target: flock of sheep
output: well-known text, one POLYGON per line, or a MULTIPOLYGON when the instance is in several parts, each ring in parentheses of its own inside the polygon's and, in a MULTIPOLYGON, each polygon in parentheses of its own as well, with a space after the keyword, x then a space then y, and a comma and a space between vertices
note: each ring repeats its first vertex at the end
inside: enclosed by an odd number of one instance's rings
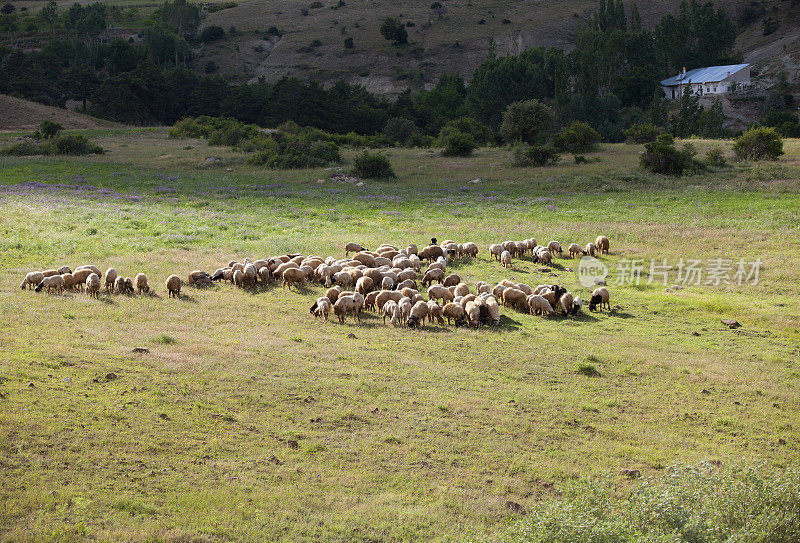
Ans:
MULTIPOLYGON (((343 323, 349 314, 359 321, 362 311, 375 311, 392 325, 420 326, 426 322, 453 323, 457 326, 496 325, 500 323, 500 305, 537 315, 552 316, 560 309, 564 315, 575 315, 583 306, 583 301, 562 286, 545 284, 534 287, 504 279, 493 287, 480 280, 472 291, 457 273, 447 273, 448 263, 457 258, 475 258, 478 253, 478 246, 471 242, 460 244, 447 240, 439 244, 434 237, 429 245, 420 249, 413 244, 403 248, 384 243, 373 252, 356 243, 347 243, 342 260, 331 256, 324 259, 315 255, 288 254, 254 261, 248 258, 242 262, 232 261, 210 274, 197 269, 188 275, 187 283, 201 288, 223 279, 243 288, 280 281, 285 288, 298 288, 309 282, 317 282, 328 288, 324 295, 316 299, 309 312, 327 320, 331 312, 343 323), (417 280, 426 289, 427 299, 418 291, 417 280), (427 266, 423 273, 422 268, 426 260, 427 266)), ((21 284, 22 289, 60 293, 69 290, 80 290, 98 298, 104 276, 95 265, 83 265, 73 271, 68 267, 28 273, 21 284)), ((511 265, 511 259, 530 253, 534 262, 550 264, 554 254, 564 254, 560 244, 553 240, 546 246, 539 246, 534 238, 522 241, 508 241, 490 246, 489 251, 505 268, 511 265)), ((108 293, 129 294, 150 292, 147 276, 140 272, 133 278, 119 276, 114 268, 106 270, 104 285, 108 293)), ((568 249, 570 256, 609 252, 609 239, 600 235, 596 241, 583 247, 573 243, 568 249)), ((608 290, 602 286, 592 293, 588 309, 610 308, 608 290)), ((184 281, 176 275, 170 275, 165 283, 170 296, 179 297, 184 281)))

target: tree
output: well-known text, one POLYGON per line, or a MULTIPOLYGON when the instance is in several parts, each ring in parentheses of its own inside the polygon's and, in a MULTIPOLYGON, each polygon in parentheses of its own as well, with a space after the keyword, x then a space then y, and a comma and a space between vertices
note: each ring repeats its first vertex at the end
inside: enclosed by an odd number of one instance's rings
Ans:
POLYGON ((406 44, 408 40, 408 34, 402 22, 394 18, 386 18, 383 22, 380 28, 380 32, 385 39, 391 41, 396 45, 406 44))
POLYGON ((697 132, 701 137, 708 138, 719 138, 725 136, 725 132, 723 125, 725 118, 721 101, 717 100, 707 109, 701 109, 697 119, 697 132))
POLYGON ((555 116, 551 108, 537 100, 526 100, 528 101, 515 102, 508 106, 503 115, 503 121, 500 128, 500 133, 506 143, 527 143, 532 145, 542 143, 549 137, 555 122, 555 116))
POLYGON ((89 98, 99 86, 100 82, 95 73, 89 66, 74 66, 62 75, 59 84, 65 97, 82 101, 82 112, 87 113, 87 102, 89 98))
POLYGON ((56 0, 49 0, 47 4, 39 11, 38 18, 44 23, 50 26, 51 35, 53 33, 54 27, 57 17, 57 5, 56 0))
POLYGON ((691 91, 691 87, 686 87, 681 95, 680 108, 677 114, 672 120, 672 133, 679 138, 683 138, 688 137, 696 133, 698 124, 698 118, 703 108, 699 104, 699 97, 691 91))
POLYGON ((772 159, 773 160, 784 154, 782 139, 776 130, 770 127, 756 127, 747 131, 740 137, 736 141, 734 145, 734 152, 739 159, 752 160, 772 159))
POLYGON ((198 6, 185 0, 167 0, 162 7, 156 10, 153 14, 153 20, 162 22, 167 29, 181 37, 186 37, 186 35, 195 31, 200 21, 200 10, 198 6))
POLYGON ((10 3, 5 3, 0 10, 0 14, 7 15, 9 15, 16 11, 16 6, 10 3))

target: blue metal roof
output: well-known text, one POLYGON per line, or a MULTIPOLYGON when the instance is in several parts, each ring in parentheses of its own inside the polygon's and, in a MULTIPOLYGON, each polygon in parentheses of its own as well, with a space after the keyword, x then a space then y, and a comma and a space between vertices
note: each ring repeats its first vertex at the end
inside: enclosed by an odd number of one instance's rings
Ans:
POLYGON ((661 81, 662 86, 675 86, 680 84, 695 83, 711 83, 721 81, 727 77, 728 73, 733 74, 741 70, 750 66, 749 64, 739 64, 735 65, 718 66, 695 69, 661 81))

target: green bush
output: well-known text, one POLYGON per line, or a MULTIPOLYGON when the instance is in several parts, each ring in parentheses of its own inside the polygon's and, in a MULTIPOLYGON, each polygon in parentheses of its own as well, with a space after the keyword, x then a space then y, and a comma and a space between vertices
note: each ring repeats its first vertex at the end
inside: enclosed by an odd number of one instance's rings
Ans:
POLYGON ((757 127, 746 131, 742 136, 737 139, 734 145, 734 152, 739 159, 754 160, 772 159, 773 160, 784 154, 783 147, 783 142, 777 131, 771 127, 757 127))
POLYGON ((0 149, 0 154, 4 155, 21 156, 27 156, 48 155, 52 154, 52 149, 50 143, 42 143, 30 140, 26 140, 12 145, 1 150, 0 149))
POLYGON ((446 137, 445 142, 445 146, 442 152, 442 156, 459 157, 466 157, 471 156, 474 150, 477 146, 473 137, 469 134, 457 131, 452 131, 446 137))
POLYGON ((726 161, 724 153, 722 149, 719 145, 715 145, 715 146, 708 150, 706 154, 706 160, 709 165, 717 167, 721 167, 725 165, 726 161))
POLYGON ((443 147, 447 146, 447 137, 454 132, 459 132, 470 135, 478 146, 483 146, 488 144, 493 141, 493 135, 491 129, 487 126, 471 117, 465 116, 450 121, 443 126, 438 137, 439 145, 443 147))
POLYGON ((601 140, 600 134, 588 124, 574 119, 569 126, 563 128, 554 138, 553 142, 555 147, 560 150, 575 153, 592 151, 601 140))
POLYGON ((402 117, 394 117, 388 120, 383 130, 384 135, 394 143, 406 146, 412 137, 419 132, 417 125, 409 119, 402 117))
POLYGON ((511 103, 503 113, 503 120, 499 132, 506 143, 526 143, 531 145, 544 143, 551 133, 555 120, 555 116, 551 108, 536 99, 511 103))
POLYGON ((86 136, 79 134, 68 134, 59 136, 54 139, 52 144, 53 150, 53 154, 62 155, 76 155, 103 154, 103 149, 99 146, 89 141, 86 136))
POLYGON ((520 145, 515 147, 513 153, 514 161, 514 165, 522 167, 529 167, 533 166, 538 167, 544 166, 550 163, 556 163, 560 159, 560 155, 557 149, 549 145, 520 145))
POLYGON ((198 38, 200 42, 206 43, 210 43, 221 39, 225 37, 225 32, 223 28, 217 25, 210 25, 202 30, 198 38))
POLYGON ((657 137, 663 132, 662 129, 650 123, 645 123, 641 124, 635 124, 623 132, 626 138, 626 143, 633 144, 642 144, 656 141, 657 137))
POLYGON ((655 173, 678 176, 689 174, 701 169, 701 165, 694 159, 696 152, 691 144, 686 144, 680 150, 675 147, 674 138, 669 134, 660 134, 656 141, 645 145, 645 150, 640 159, 642 166, 655 173))
POLYGON ((559 488, 558 497, 536 502, 525 517, 499 538, 500 542, 529 543, 570 543, 575 542, 598 543, 658 543, 677 542, 710 543, 738 542, 781 543, 800 540, 800 470, 796 462, 785 468, 777 468, 762 464, 733 463, 722 468, 704 462, 693 466, 674 465, 666 468, 665 473, 644 478, 627 488, 610 478, 566 482, 559 488))
POLYGON ((353 174, 361 178, 383 179, 396 177, 389 160, 387 156, 379 152, 373 153, 365 150, 355 157, 353 164, 353 174))
POLYGON ((260 150, 248 160, 249 164, 277 169, 295 169, 319 167, 340 162, 341 158, 338 146, 334 143, 316 140, 310 141, 293 134, 276 133, 269 136, 261 136, 255 140, 259 143, 260 150))
POLYGON ((779 112, 771 108, 761 123, 762 126, 774 127, 781 136, 787 138, 796 138, 800 137, 800 122, 797 115, 794 112, 786 111, 779 112))
POLYGON ((48 120, 43 120, 34 134, 34 138, 42 140, 48 140, 54 138, 57 134, 63 130, 63 126, 59 123, 48 120))
POLYGON ((381 25, 380 30, 381 35, 387 40, 391 41, 396 45, 406 44, 408 40, 408 34, 404 24, 397 19, 391 18, 386 18, 381 25))

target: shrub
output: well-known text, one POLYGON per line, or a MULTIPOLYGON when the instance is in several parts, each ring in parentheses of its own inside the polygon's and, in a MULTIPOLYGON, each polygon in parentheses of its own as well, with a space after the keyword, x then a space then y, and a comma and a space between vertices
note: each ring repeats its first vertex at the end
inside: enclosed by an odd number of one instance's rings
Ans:
POLYGON ((216 72, 219 68, 217 64, 213 61, 209 61, 203 66, 204 73, 209 74, 216 72))
POLYGON ((269 136, 261 135, 258 142, 262 149, 248 160, 249 164, 278 169, 294 169, 319 167, 342 161, 338 146, 334 143, 316 140, 310 140, 290 134, 276 133, 269 136))
POLYGON ((199 36, 199 41, 206 43, 210 43, 221 39, 225 37, 225 32, 223 28, 219 26, 215 25, 211 25, 203 29, 199 36))
POLYGON ((386 18, 381 25, 380 30, 381 35, 387 40, 391 41, 396 45, 406 44, 408 40, 408 34, 406 29, 402 22, 397 19, 391 18, 386 18))
POLYGON ((353 164, 353 174, 361 178, 369 178, 376 179, 396 177, 389 160, 387 156, 379 152, 373 153, 365 150, 355 157, 353 164))
POLYGON ((554 146, 563 151, 568 151, 573 153, 580 152, 587 152, 595 149, 597 143, 601 141, 601 137, 599 133, 588 124, 580 121, 574 120, 566 127, 561 130, 554 138, 554 146))
POLYGON ((344 47, 347 49, 353 49, 354 47, 353 37, 346 37, 344 40, 344 47))
POLYGON ((678 176, 690 173, 701 169, 700 164, 694 160, 695 150, 690 144, 686 144, 682 150, 675 148, 674 139, 670 134, 661 134, 656 141, 645 145, 645 150, 640 159, 642 166, 655 173, 678 176))
POLYGON ((707 151, 706 156, 706 160, 708 164, 716 167, 720 167, 725 166, 726 162, 724 153, 722 149, 718 144, 707 151))
POLYGON ((762 126, 774 127, 781 136, 787 138, 795 138, 800 137, 800 123, 796 114, 788 111, 778 111, 771 108, 761 123, 762 126))
POLYGON ((595 365, 589 362, 580 362, 577 369, 578 373, 591 377, 597 377, 601 375, 595 366, 595 365))
POLYGON ((46 143, 41 143, 31 140, 27 140, 12 145, 1 150, 0 149, 0 154, 5 155, 24 156, 48 155, 53 153, 50 145, 46 143))
POLYGON ((537 100, 518 101, 509 105, 503 114, 503 119, 500 129, 501 135, 506 143, 527 143, 532 145, 542 143, 548 138, 555 121, 555 116, 551 108, 537 100))
POLYGON ((68 134, 56 137, 53 141, 53 146, 54 154, 63 155, 76 155, 99 154, 103 154, 103 149, 99 146, 89 141, 86 136, 79 134, 68 134))
POLYGON ((515 166, 528 167, 534 166, 539 167, 544 166, 550 163, 554 163, 558 162, 560 155, 557 149, 549 145, 519 145, 513 150, 514 162, 515 166))
POLYGON ((651 123, 645 123, 641 124, 635 124, 623 132, 626 138, 626 143, 633 144, 640 144, 654 142, 662 132, 662 129, 651 123))
POLYGON ((394 143, 398 143, 402 145, 407 145, 409 141, 419 130, 414 122, 404 117, 394 117, 389 119, 384 127, 383 133, 394 143))
POLYGON ((452 131, 445 137, 445 147, 442 152, 442 156, 466 157, 471 156, 474 150, 477 146, 472 136, 468 134, 458 131, 452 131))
POLYGON ((491 129, 487 126, 471 117, 465 116, 447 122, 441 129, 438 137, 439 141, 439 145, 443 147, 447 145, 447 137, 454 132, 459 132, 470 135, 477 146, 483 146, 493 141, 493 135, 491 129))
POLYGON ((780 136, 774 128, 768 127, 756 127, 747 131, 740 137, 736 141, 734 145, 734 152, 739 159, 756 160, 769 159, 773 160, 784 154, 783 147, 783 142, 780 136))
POLYGON ((48 140, 54 138, 59 132, 63 130, 63 126, 59 123, 48 120, 43 120, 34 134, 34 138, 42 140, 48 140))

